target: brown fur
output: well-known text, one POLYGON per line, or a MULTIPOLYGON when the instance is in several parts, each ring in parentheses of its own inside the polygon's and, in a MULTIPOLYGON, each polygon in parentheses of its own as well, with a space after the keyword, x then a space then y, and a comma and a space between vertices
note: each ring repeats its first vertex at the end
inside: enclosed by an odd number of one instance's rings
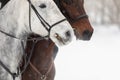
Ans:
MULTIPOLYGON (((57 51, 54 52, 55 48, 57 49, 54 43, 50 40, 41 40, 36 43, 35 48, 33 52, 33 55, 31 59, 31 62, 41 74, 45 74, 48 70, 49 69, 51 64, 52 64, 52 69, 51 67, 49 74, 48 72, 47 79, 45 80, 54 80, 55 74, 54 57, 52 56, 56 55, 57 51)), ((75 30, 76 38, 78 39, 89 40, 91 37, 93 32, 93 28, 92 28, 88 19, 89 18, 83 18, 79 20, 73 22, 72 19, 73 19, 79 16, 79 15, 86 14, 83 6, 83 0, 72 0, 72 4, 67 4, 70 2, 65 3, 64 0, 59 0, 63 2, 61 3, 62 7, 58 7, 62 10, 60 11, 64 10, 68 13, 63 13, 67 18, 70 23, 75 30), (86 34, 85 36, 82 34, 86 34), (85 38, 86 37, 88 38, 85 38)), ((29 65, 24 73, 23 72, 22 80, 41 80, 40 78, 41 76, 37 74, 35 70, 29 65)), ((26 51, 29 53, 30 50, 32 46, 30 46, 34 43, 30 42, 27 42, 26 51)))

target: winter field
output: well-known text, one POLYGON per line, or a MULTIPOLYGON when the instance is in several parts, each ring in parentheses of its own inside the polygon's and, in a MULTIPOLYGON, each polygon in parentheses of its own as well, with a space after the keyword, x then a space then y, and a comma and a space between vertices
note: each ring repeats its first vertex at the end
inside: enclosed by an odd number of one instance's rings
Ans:
POLYGON ((94 33, 91 40, 89 41, 72 41, 74 42, 69 45, 61 48, 60 49, 55 60, 56 70, 56 75, 55 80, 120 80, 120 29, 114 25, 100 26, 93 25, 94 27, 94 33))

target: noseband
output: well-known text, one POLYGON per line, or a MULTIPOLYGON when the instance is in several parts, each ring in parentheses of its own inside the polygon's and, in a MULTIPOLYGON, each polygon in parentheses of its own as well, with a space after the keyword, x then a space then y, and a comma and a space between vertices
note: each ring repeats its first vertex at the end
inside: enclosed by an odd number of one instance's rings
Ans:
POLYGON ((30 0, 27 1, 29 2, 29 26, 30 26, 30 30, 33 30, 31 29, 31 7, 34 11, 41 23, 48 32, 48 39, 50 35, 50 30, 51 30, 51 28, 52 28, 60 23, 66 20, 66 19, 63 19, 51 25, 47 21, 45 21, 45 19, 39 13, 35 7, 31 2, 30 0), (47 26, 49 26, 47 27, 47 26), (48 28, 49 27, 49 28, 48 28))
POLYGON ((70 18, 72 22, 76 22, 84 18, 88 18, 88 15, 87 14, 83 14, 79 16, 74 19, 69 17, 70 18))
MULTIPOLYGON (((88 18, 88 15, 87 14, 83 14, 78 16, 75 18, 71 18, 69 15, 65 16, 69 18, 71 22, 76 22, 84 18, 88 18)), ((60 9, 63 9, 63 10, 60 11, 64 14, 68 14, 68 12, 61 7, 63 6, 62 5, 61 0, 54 0, 56 4, 57 4, 60 9)), ((66 0, 68 1, 70 0, 66 0)))

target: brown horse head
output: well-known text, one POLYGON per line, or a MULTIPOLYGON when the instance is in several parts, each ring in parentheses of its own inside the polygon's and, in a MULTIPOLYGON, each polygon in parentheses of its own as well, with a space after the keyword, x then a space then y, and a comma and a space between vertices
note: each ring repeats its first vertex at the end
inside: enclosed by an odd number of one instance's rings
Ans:
MULTIPOLYGON (((30 60, 30 63, 26 69, 22 76, 22 80, 42 80, 46 79, 44 80, 54 80, 55 74, 55 70, 54 59, 56 56, 58 49, 55 45, 51 40, 41 40, 37 42, 32 53, 33 54, 30 60), (46 76, 45 78, 43 77, 46 76), (40 79, 43 78, 44 78, 44 79, 40 79)), ((84 9, 84 3, 83 1, 85 0, 54 0, 58 6, 59 8, 66 17, 72 26, 75 30, 75 32, 77 39, 88 40, 91 38, 93 31, 93 29, 90 24, 87 16, 84 9)), ((35 42, 29 41, 28 40, 26 48, 26 52, 27 52, 29 56, 30 54, 28 53, 31 53, 32 45, 35 42)), ((31 35, 32 38, 38 37, 39 36, 31 35)))
POLYGON ((82 40, 80 39, 85 40, 90 40, 91 37, 93 32, 93 29, 88 19, 88 15, 87 17, 85 10, 84 9, 84 0, 54 0, 60 9, 61 11, 65 16, 70 23, 73 28, 74 28, 74 33, 75 31, 76 38, 82 40))

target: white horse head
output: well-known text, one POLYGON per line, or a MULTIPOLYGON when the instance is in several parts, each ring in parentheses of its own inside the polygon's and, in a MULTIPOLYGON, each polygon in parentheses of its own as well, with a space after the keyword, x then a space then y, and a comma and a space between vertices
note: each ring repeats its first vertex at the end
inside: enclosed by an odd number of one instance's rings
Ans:
MULTIPOLYGON (((64 21, 64 17, 60 12, 57 7, 53 1, 53 0, 14 0, 10 0, 0 11, 0 61, 2 61, 7 68, 12 72, 17 72, 17 68, 22 57, 23 50, 22 47, 21 40, 13 38, 14 37, 18 38, 23 39, 27 38, 26 34, 27 35, 28 35, 33 32, 40 35, 41 36, 45 36, 49 35, 50 38, 58 45, 63 45, 67 44, 71 41, 74 34, 73 35, 73 31, 70 25, 67 21, 64 21), (49 25, 52 25, 52 28, 50 28, 51 26, 49 25), (13 37, 12 37, 8 35, 12 35, 13 37), (59 24, 56 23, 58 22, 59 24), (61 21, 62 19, 63 21, 61 21), (8 34, 5 34, 6 33, 8 34)), ((0 65, 0 80, 13 80, 12 76, 2 67, 0 65)), ((18 77, 14 80, 20 80, 20 78, 18 77)))
MULTIPOLYGON (((51 29, 51 26, 48 26, 51 25, 52 25, 62 20, 65 19, 65 18, 56 7, 55 3, 51 0, 32 0, 31 4, 32 3, 33 4, 40 15, 41 17, 50 25, 45 25, 47 26, 46 27, 51 30, 49 31, 45 30, 45 27, 42 26, 40 22, 33 9, 30 11, 32 11, 31 16, 31 30, 35 33, 42 35, 40 36, 45 36, 49 34, 51 35, 49 36, 53 42, 54 42, 58 45, 64 45, 69 43, 69 41, 70 43, 73 37, 73 31, 70 25, 67 21, 64 21, 53 26, 52 27, 51 29)), ((26 22, 29 20, 24 21, 26 22)))
MULTIPOLYGON (((54 0, 30 0, 30 3, 29 0, 11 0, 8 4, 8 5, 3 8, 4 11, 4 8, 7 8, 7 13, 6 11, 7 15, 4 17, 9 21, 5 23, 9 24, 7 25, 9 28, 11 24, 12 28, 14 26, 18 27, 21 31, 17 31, 19 32, 18 34, 22 34, 21 33, 19 33, 24 29, 27 33, 29 29, 30 31, 29 18, 30 18, 31 29, 32 31, 33 32, 40 35, 41 36, 47 36, 49 34, 50 39, 58 45, 63 45, 67 44, 72 41, 73 36, 74 34, 72 29, 70 25, 67 21, 64 21, 53 26, 50 30, 51 31, 47 31, 43 25, 40 21, 38 17, 35 12, 37 11, 40 16, 50 25, 52 25, 66 18, 61 14, 61 13, 53 1, 54 0), (36 11, 31 7, 30 6, 31 11, 30 9, 30 15, 29 12, 29 4, 35 6, 33 7, 37 10, 36 11), (26 31, 25 29, 26 27, 26 31), (10 4, 12 5, 9 5, 10 4)), ((50 27, 49 26, 45 24, 45 26, 49 29, 50 27)))

